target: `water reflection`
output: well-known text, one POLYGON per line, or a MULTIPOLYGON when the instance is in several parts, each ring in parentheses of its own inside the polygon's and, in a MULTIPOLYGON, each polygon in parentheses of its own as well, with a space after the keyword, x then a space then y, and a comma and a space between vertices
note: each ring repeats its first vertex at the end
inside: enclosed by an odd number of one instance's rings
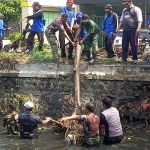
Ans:
POLYGON ((149 133, 145 133, 140 131, 133 134, 129 136, 126 136, 121 144, 114 145, 110 146, 106 146, 102 145, 100 147, 96 148, 88 148, 77 146, 66 146, 66 144, 63 138, 65 137, 58 135, 56 135, 54 134, 49 131, 46 130, 40 131, 40 134, 38 139, 30 140, 23 140, 16 136, 6 136, 6 131, 3 130, 3 128, 0 128, 0 150, 100 150, 98 149, 107 150, 149 150, 150 148, 150 138, 149 133))

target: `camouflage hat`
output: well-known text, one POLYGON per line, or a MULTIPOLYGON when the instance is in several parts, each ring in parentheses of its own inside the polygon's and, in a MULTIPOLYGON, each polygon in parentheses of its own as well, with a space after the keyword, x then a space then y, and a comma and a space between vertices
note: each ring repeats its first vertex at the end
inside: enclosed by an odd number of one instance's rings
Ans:
POLYGON ((0 13, 0 18, 4 18, 4 15, 0 13))

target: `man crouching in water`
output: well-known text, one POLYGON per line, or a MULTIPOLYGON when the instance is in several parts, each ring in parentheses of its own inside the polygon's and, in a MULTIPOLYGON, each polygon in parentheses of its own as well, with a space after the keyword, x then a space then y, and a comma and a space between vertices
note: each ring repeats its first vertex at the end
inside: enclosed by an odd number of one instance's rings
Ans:
POLYGON ((85 107, 85 115, 74 115, 69 117, 61 118, 60 120, 61 122, 65 122, 71 120, 78 120, 83 123, 84 134, 83 136, 82 145, 85 146, 89 147, 92 146, 98 146, 100 144, 99 131, 100 118, 94 114, 94 105, 91 103, 87 103, 85 107))
POLYGON ((18 119, 19 124, 18 126, 21 138, 25 138, 26 140, 26 138, 30 139, 37 138, 38 134, 37 133, 37 125, 39 124, 43 124, 43 125, 48 123, 51 119, 52 118, 46 117, 46 120, 42 120, 39 116, 34 114, 32 111, 32 110, 34 106, 35 105, 31 102, 26 102, 24 105, 26 109, 26 112, 21 114, 20 115, 18 119))

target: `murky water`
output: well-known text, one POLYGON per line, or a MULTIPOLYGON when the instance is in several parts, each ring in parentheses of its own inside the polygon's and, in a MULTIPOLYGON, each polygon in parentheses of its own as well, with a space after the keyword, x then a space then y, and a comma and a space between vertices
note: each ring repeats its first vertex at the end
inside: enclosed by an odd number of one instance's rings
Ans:
POLYGON ((44 130, 40 131, 38 139, 31 140, 27 140, 19 139, 18 137, 14 136, 8 136, 7 137, 5 128, 0 127, 0 150, 100 150, 98 149, 107 150, 150 150, 150 133, 145 133, 141 131, 130 134, 130 136, 125 136, 125 138, 121 144, 118 144, 110 146, 106 146, 102 145, 100 147, 96 148, 86 148, 78 146, 67 146, 63 136, 57 135, 54 134, 47 130, 44 130))

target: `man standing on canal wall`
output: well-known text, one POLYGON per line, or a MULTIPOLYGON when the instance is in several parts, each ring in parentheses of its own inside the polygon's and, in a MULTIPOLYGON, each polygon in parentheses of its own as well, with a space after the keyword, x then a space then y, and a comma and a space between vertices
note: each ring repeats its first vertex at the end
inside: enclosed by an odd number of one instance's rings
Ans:
POLYGON ((116 56, 115 52, 113 48, 114 40, 116 36, 116 32, 118 25, 118 18, 117 14, 112 11, 112 6, 109 4, 108 3, 105 7, 105 9, 106 15, 105 13, 103 22, 102 26, 101 33, 103 36, 105 30, 105 48, 107 52, 108 57, 111 58, 116 57, 116 56))
MULTIPOLYGON (((66 26, 65 28, 68 35, 72 42, 73 41, 74 41, 72 28, 73 28, 75 16, 75 12, 71 10, 73 5, 73 0, 67 0, 66 6, 60 8, 60 12, 61 16, 63 14, 67 14, 68 16, 68 20, 67 22, 70 28, 68 29, 66 26)), ((60 34, 59 37, 61 52, 61 56, 62 58, 66 58, 65 45, 65 39, 64 35, 60 34)), ((70 61, 72 58, 73 48, 74 48, 71 42, 69 42, 69 45, 68 58, 70 61)))
POLYGON ((138 59, 137 57, 138 47, 138 36, 140 32, 142 21, 143 21, 142 16, 142 12, 140 8, 136 6, 134 6, 132 0, 123 0, 123 4, 124 4, 126 8, 123 10, 119 25, 117 31, 118 34, 119 32, 119 31, 122 25, 123 25, 123 31, 122 48, 122 61, 127 61, 128 55, 129 43, 130 43, 132 51, 133 58, 133 63, 136 64, 138 59))
POLYGON ((84 48, 86 52, 86 57, 85 61, 87 61, 91 63, 95 62, 97 56, 98 44, 98 40, 100 29, 96 23, 90 19, 88 15, 86 14, 85 13, 82 17, 82 20, 80 24, 79 25, 78 31, 77 32, 75 36, 75 41, 76 43, 77 39, 81 32, 83 28, 85 28, 87 32, 86 36, 81 40, 80 39, 80 44, 83 44, 84 42, 84 48), (91 60, 90 54, 90 50, 92 50, 92 58, 91 60))

